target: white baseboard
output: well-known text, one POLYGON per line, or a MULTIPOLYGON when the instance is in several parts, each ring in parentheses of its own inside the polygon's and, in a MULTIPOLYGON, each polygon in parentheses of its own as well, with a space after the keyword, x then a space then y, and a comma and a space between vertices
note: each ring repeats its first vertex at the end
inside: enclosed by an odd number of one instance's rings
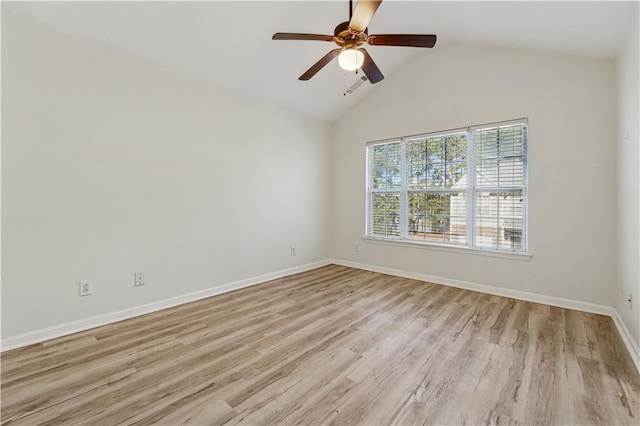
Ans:
POLYGON ((635 341, 632 336, 625 323, 620 316, 618 311, 614 308, 614 313, 615 314, 611 315, 613 320, 620 335, 634 363, 639 373, 640 371, 640 349, 635 341))
POLYGON ((327 259, 254 277, 199 291, 139 306, 42 329, 2 339, 0 343, 1 352, 90 329, 164 309, 236 290, 331 264, 339 265, 439 284, 532 302, 610 316, 613 321, 638 371, 640 372, 640 349, 615 308, 591 303, 527 292, 441 277, 337 259, 327 259))
POLYGON ((199 291, 186 294, 139 306, 54 326, 2 339, 0 345, 1 351, 5 351, 82 331, 116 322, 164 309, 210 297, 302 272, 314 269, 331 264, 331 260, 327 259, 258 276, 233 282, 199 291))
POLYGON ((382 273, 407 278, 409 278, 464 289, 476 291, 483 293, 543 304, 593 313, 611 316, 613 312, 613 308, 607 306, 544 295, 482 284, 419 273, 400 270, 343 260, 335 258, 334 263, 340 265, 382 273))
POLYGON ((640 350, 635 342, 617 310, 613 307, 568 299, 487 285, 418 273, 354 262, 346 260, 334 259, 333 263, 339 265, 423 281, 500 296, 531 302, 609 316, 611 317, 639 373, 640 373, 640 350))

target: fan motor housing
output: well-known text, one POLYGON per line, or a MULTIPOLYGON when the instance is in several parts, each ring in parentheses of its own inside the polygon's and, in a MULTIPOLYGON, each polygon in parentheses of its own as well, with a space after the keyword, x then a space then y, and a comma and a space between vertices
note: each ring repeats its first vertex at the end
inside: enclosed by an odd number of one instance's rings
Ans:
POLYGON ((335 27, 334 36, 339 39, 344 41, 351 40, 355 41, 356 46, 362 44, 367 40, 368 34, 368 28, 361 32, 356 32, 349 29, 349 22, 344 22, 335 27))

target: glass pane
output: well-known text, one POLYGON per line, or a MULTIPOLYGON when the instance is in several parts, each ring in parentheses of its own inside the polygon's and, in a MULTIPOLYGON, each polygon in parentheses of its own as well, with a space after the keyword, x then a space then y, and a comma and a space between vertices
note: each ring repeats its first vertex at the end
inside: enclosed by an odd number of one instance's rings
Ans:
POLYGON ((401 152, 401 145, 399 142, 389 143, 390 144, 376 145, 372 146, 372 181, 374 189, 399 189, 401 185, 401 169, 402 165, 401 152))
POLYGON ((497 248, 498 233, 498 229, 496 220, 492 218, 476 218, 476 245, 480 247, 487 248, 497 248))
POLYGON ((387 174, 387 188, 392 189, 400 189, 402 181, 401 168, 399 167, 389 167, 386 172, 387 174))
POLYGON ((524 250, 523 243, 523 194, 522 190, 496 192, 480 191, 476 192, 476 244, 482 247, 489 247, 497 249, 514 250, 524 250))
POLYGON ((409 141, 407 144, 407 164, 422 164, 426 163, 426 149, 427 145, 425 140, 418 140, 414 141, 409 141))
POLYGON ((427 193, 426 206, 427 214, 431 216, 442 215, 449 215, 449 194, 441 193, 427 193))
POLYGON ((476 168, 476 186, 480 188, 485 187, 494 188, 498 186, 498 164, 496 160, 483 160, 477 161, 476 168))
POLYGON ((450 224, 449 217, 440 215, 432 216, 427 218, 428 235, 426 239, 437 240, 444 240, 444 234, 448 233, 450 224))
POLYGON ((512 158, 510 159, 501 160, 498 162, 499 178, 499 186, 523 186, 523 163, 521 158, 512 158))
MULTIPOLYGON (((453 243, 464 244, 467 242, 466 235, 466 216, 454 216, 452 215, 449 219, 449 232, 445 236, 446 240, 453 243)), ((455 203, 455 199, 453 196, 451 199, 452 211, 455 203)))
POLYGON ((523 197, 521 189, 516 191, 508 191, 500 193, 500 206, 499 211, 501 219, 514 219, 518 220, 522 223, 523 213, 523 197))
POLYGON ((466 160, 467 156, 467 141, 466 134, 457 134, 444 137, 445 147, 446 152, 444 156, 446 161, 462 161, 466 160))
POLYGON ((522 124, 510 126, 500 128, 498 132, 498 138, 499 156, 502 158, 508 158, 514 156, 521 156, 523 152, 523 132, 524 130, 522 124))
POLYGON ((502 229, 500 245, 501 248, 511 250, 522 250, 523 239, 523 235, 522 220, 518 219, 506 219, 502 221, 502 229))
POLYGON ((387 189, 385 175, 386 177, 386 168, 382 166, 376 166, 373 170, 373 187, 376 189, 387 189))
POLYGON ((426 189, 426 140, 419 140, 417 141, 411 141, 407 143, 407 162, 408 184, 409 189, 426 189))
POLYGON ((408 189, 441 189, 447 187, 454 187, 466 190, 467 156, 467 139, 466 134, 452 134, 419 140, 415 140, 407 142, 407 161, 408 189))
POLYGON ((438 242, 450 242, 460 244, 466 244, 466 196, 464 192, 450 193, 433 193, 409 192, 408 197, 408 239, 438 242), (456 212, 454 217, 450 216, 452 211, 456 212))
POLYGON ((476 192, 476 227, 475 231, 476 237, 476 245, 480 247, 489 248, 498 248, 498 196, 496 192, 481 191, 476 192))
POLYGON ((446 164, 446 170, 445 183, 447 188, 453 188, 465 189, 467 186, 467 163, 462 161, 458 161, 456 162, 450 162, 446 164))
POLYGON ((476 154, 478 159, 501 158, 511 158, 515 156, 522 157, 524 149, 524 142, 526 138, 526 126, 521 123, 516 125, 511 125, 498 128, 484 129, 475 131, 476 143, 476 154))
POLYGON ((399 194, 387 193, 372 193, 371 220, 372 232, 374 236, 391 237, 399 237, 400 233, 400 209, 399 194))
POLYGON ((426 179, 428 189, 436 189, 444 187, 445 177, 445 164, 441 162, 433 163, 427 165, 427 181, 426 179))
POLYGON ((371 155, 372 167, 376 168, 381 166, 384 167, 386 163, 386 159, 387 145, 375 145, 370 148, 372 153, 371 155))
POLYGON ((449 212, 452 217, 460 217, 466 221, 466 192, 458 192, 456 193, 451 193, 449 201, 449 212))
POLYGON ((436 163, 442 163, 445 159, 445 142, 443 138, 437 137, 439 138, 430 138, 426 140, 428 158, 431 162, 436 163))
POLYGON ((498 132, 497 128, 480 130, 475 132, 476 142, 476 156, 478 160, 492 158, 497 158, 498 154, 498 132))
POLYGON ((408 234, 409 238, 417 238, 424 239, 424 235, 426 231, 427 195, 423 193, 414 193, 410 192, 408 195, 408 234))
POLYGON ((497 217, 498 209, 498 201, 497 194, 495 193, 479 191, 476 196, 476 215, 480 217, 497 217))
POLYGON ((408 166, 408 174, 409 172, 408 181, 408 189, 424 189, 426 186, 426 164, 414 164, 408 166))
POLYGON ((478 187, 491 187, 495 188, 501 186, 509 187, 520 186, 524 185, 524 142, 526 138, 526 126, 520 124, 481 130, 475 132, 477 144, 476 152, 477 156, 477 166, 476 170, 478 187))

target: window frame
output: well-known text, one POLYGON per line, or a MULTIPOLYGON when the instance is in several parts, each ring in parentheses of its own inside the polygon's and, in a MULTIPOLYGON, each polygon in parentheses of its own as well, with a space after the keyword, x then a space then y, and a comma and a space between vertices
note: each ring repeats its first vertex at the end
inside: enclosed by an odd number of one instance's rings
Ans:
MULTIPOLYGON (((441 250, 522 259, 530 259, 529 246, 528 197, 528 118, 510 120, 476 125, 368 142, 365 149, 366 164, 365 189, 365 227, 363 240, 388 244, 430 248, 441 250), (439 189, 429 188, 426 183, 423 189, 409 188, 408 151, 408 144, 413 141, 452 135, 461 133, 466 134, 466 165, 467 185, 465 189, 465 223, 466 241, 462 243, 447 241, 443 238, 442 242, 409 238, 409 193, 427 194, 457 192, 445 184, 439 189), (499 128, 524 124, 524 136, 522 140, 522 185, 501 186, 499 180, 494 188, 496 192, 522 191, 522 222, 521 249, 500 247, 499 241, 492 247, 478 245, 476 232, 479 204, 476 195, 480 192, 485 192, 492 189, 478 184, 476 177, 477 160, 476 155, 476 132, 485 129, 499 128), (373 146, 400 143, 401 157, 401 182, 400 189, 375 189, 373 179, 373 146), (400 205, 399 236, 375 235, 373 231, 372 196, 376 193, 398 193, 400 205)), ((496 218, 501 221, 501 215, 498 209, 496 218)), ((496 157, 497 165, 500 157, 499 153, 496 157)), ((447 215, 451 220, 451 211, 447 215)), ((500 226, 498 225, 498 236, 500 233, 500 226)))

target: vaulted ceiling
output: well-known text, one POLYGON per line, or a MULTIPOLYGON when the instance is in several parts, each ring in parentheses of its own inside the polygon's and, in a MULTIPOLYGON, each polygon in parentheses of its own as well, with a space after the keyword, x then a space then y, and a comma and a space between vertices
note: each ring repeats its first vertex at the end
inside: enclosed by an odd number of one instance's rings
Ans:
MULTIPOLYGON (((335 60, 308 82, 298 81, 297 77, 336 45, 318 41, 272 41, 271 37, 274 32, 296 32, 332 34, 335 26, 348 19, 348 1, 336 1, 289 1, 139 2, 3 2, 3 10, 28 16, 47 29, 117 48, 188 76, 217 85, 240 94, 279 105, 328 122, 333 121, 390 78, 404 65, 418 55, 432 55, 430 49, 372 46, 367 48, 387 79, 375 85, 365 83, 351 95, 343 96, 343 88, 355 82, 358 76, 341 70, 335 60)), ((462 2, 410 1, 384 0, 369 26, 369 33, 411 33, 438 34, 437 49, 453 44, 508 47, 554 52, 611 60, 615 58, 623 38, 632 6, 631 2, 462 2)))

